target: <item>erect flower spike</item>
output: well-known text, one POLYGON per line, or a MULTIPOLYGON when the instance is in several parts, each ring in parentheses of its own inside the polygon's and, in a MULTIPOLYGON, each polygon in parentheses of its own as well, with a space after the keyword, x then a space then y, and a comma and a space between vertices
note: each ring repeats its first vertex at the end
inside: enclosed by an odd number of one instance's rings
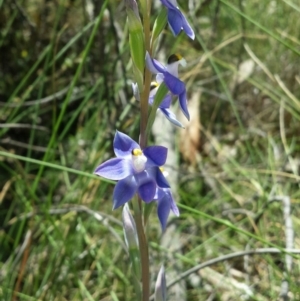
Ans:
POLYGON ((154 74, 156 74, 156 80, 159 84, 164 82, 167 87, 172 94, 177 95, 179 99, 179 103, 182 111, 189 121, 189 114, 187 106, 186 90, 185 85, 178 77, 178 64, 185 66, 186 62, 180 55, 176 54, 171 55, 168 60, 168 65, 164 66, 156 60, 151 58, 148 52, 146 52, 146 65, 149 70, 154 74))
POLYGON ((166 301, 167 299, 166 281, 165 277, 164 266, 161 266, 160 271, 159 271, 155 287, 155 301, 166 301))
POLYGON ((165 188, 169 188, 169 184, 158 167, 165 163, 167 155, 167 148, 160 146, 151 146, 141 150, 139 144, 123 133, 117 131, 113 143, 116 158, 110 159, 98 166, 94 173, 105 178, 119 181, 115 187, 113 195, 113 209, 116 209, 130 200, 137 193, 143 201, 148 202, 152 201, 155 195, 157 187, 165 188))
POLYGON ((177 36, 180 32, 182 29, 191 39, 195 39, 195 35, 193 30, 183 14, 180 10, 177 4, 177 0, 161 0, 161 3, 167 8, 168 12, 168 23, 171 30, 174 35, 177 36))

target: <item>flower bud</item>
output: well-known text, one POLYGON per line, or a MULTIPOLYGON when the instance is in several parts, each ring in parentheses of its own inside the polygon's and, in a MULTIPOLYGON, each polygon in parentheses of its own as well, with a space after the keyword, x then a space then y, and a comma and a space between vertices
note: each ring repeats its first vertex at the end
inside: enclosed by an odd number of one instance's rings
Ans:
POLYGON ((125 4, 127 11, 130 10, 131 10, 135 13, 136 17, 140 19, 139 15, 138 6, 136 0, 125 0, 125 4))
POLYGON ((139 88, 137 83, 132 83, 132 86, 133 94, 136 100, 140 101, 140 95, 139 88))
POLYGON ((125 239, 126 244, 129 252, 129 255, 133 270, 135 276, 139 281, 141 278, 141 271, 140 256, 138 239, 135 221, 134 220, 129 208, 128 204, 126 203, 123 208, 122 215, 123 228, 125 239))
POLYGON ((123 228, 126 245, 127 245, 128 249, 133 248, 138 248, 138 240, 136 226, 135 222, 129 208, 128 204, 126 203, 123 208, 122 215, 123 228))
POLYGON ((162 266, 158 274, 158 275, 155 287, 155 301, 166 301, 167 299, 166 282, 164 268, 164 266, 162 266))
POLYGON ((125 0, 125 4, 128 18, 129 34, 129 43, 132 61, 133 61, 133 69, 135 80, 138 84, 140 91, 142 91, 143 85, 143 78, 145 62, 144 60, 145 56, 145 47, 143 27, 140 17, 138 8, 136 0, 125 0))

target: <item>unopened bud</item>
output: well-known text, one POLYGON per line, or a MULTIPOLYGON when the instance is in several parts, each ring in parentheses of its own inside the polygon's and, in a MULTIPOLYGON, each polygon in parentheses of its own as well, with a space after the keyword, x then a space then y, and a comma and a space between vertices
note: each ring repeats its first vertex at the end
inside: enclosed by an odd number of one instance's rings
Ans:
POLYGON ((123 227, 125 239, 126 244, 129 252, 129 256, 131 261, 132 266, 135 277, 139 280, 141 279, 141 271, 140 256, 138 239, 135 221, 134 220, 129 208, 128 204, 126 203, 123 208, 122 217, 123 227))
POLYGON ((127 17, 128 22, 129 32, 129 44, 131 53, 131 57, 133 61, 133 69, 135 80, 138 84, 140 91, 142 91, 143 85, 144 62, 145 54, 144 35, 142 22, 140 17, 138 8, 136 0, 125 0, 125 4, 128 18, 127 17))
POLYGON ((133 94, 136 100, 140 101, 140 95, 139 88, 137 83, 132 83, 132 86, 133 94))
POLYGON ((129 208, 128 204, 126 203, 123 208, 122 215, 123 228, 126 245, 127 245, 128 249, 133 248, 138 248, 138 240, 136 226, 135 222, 129 208))
POLYGON ((136 0, 125 0, 125 5, 127 10, 132 10, 135 14, 137 18, 140 18, 139 14, 138 7, 136 0))
POLYGON ((166 281, 165 277, 164 266, 162 266, 158 274, 158 275, 155 287, 155 301, 166 301, 167 299, 166 281))

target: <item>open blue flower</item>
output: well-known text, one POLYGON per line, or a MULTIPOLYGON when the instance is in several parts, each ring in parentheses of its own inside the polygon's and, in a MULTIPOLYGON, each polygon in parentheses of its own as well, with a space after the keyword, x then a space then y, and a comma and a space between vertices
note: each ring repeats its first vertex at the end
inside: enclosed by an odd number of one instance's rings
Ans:
POLYGON ((168 188, 160 188, 158 187, 155 195, 154 200, 157 200, 157 213, 161 224, 162 230, 165 230, 167 224, 167 220, 171 210, 177 216, 179 216, 179 210, 175 202, 170 189, 168 188))
MULTIPOLYGON (((169 109, 171 105, 172 99, 172 95, 169 93, 168 93, 160 104, 158 109, 161 111, 170 122, 179 127, 184 128, 184 127, 177 119, 175 114, 169 109)), ((153 105, 154 99, 157 91, 159 87, 159 84, 156 82, 152 82, 151 84, 149 98, 149 104, 152 105, 153 105)))
POLYGON ((158 167, 165 163, 167 155, 167 148, 160 146, 151 146, 141 150, 139 144, 123 133, 117 131, 114 140, 113 145, 116 158, 110 159, 97 167, 94 173, 105 178, 113 180, 118 180, 113 193, 113 209, 116 209, 130 200, 137 193, 143 201, 150 202, 153 200, 156 193, 157 187, 168 188, 169 184, 158 167))
POLYGON ((195 39, 195 35, 193 30, 189 24, 185 17, 178 7, 177 2, 176 0, 161 0, 161 3, 167 8, 168 14, 168 23, 171 30, 176 37, 180 32, 182 29, 191 39, 195 39))
POLYGON ((156 80, 159 84, 164 82, 167 87, 172 94, 177 95, 179 99, 179 103, 182 111, 189 121, 189 113, 187 108, 187 104, 186 91, 185 85, 178 77, 178 64, 184 65, 186 64, 185 60, 178 54, 174 54, 170 56, 168 60, 168 65, 164 66, 156 60, 151 58, 148 52, 146 52, 146 65, 149 70, 154 74, 156 74, 156 80))

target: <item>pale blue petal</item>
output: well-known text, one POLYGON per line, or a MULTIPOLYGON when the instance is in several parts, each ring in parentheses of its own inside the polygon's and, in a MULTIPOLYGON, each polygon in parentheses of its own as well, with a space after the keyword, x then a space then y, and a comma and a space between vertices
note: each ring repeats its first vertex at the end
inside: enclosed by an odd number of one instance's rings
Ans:
POLYGON ((170 122, 176 126, 183 128, 185 127, 176 119, 176 115, 168 109, 160 108, 161 111, 166 117, 170 122))
POLYGON ((170 203, 167 195, 165 195, 162 199, 158 200, 157 210, 157 214, 163 231, 165 230, 167 224, 167 220, 169 216, 170 210, 170 203))
POLYGON ((165 72, 165 67, 160 63, 156 60, 151 58, 148 52, 146 52, 146 62, 147 68, 148 68, 150 72, 154 74, 161 73, 165 72))
POLYGON ((165 195, 164 189, 158 188, 157 187, 156 193, 154 199, 154 200, 158 200, 162 199, 165 195))
POLYGON ((182 15, 178 8, 174 9, 169 9, 168 12, 168 22, 171 30, 174 35, 177 36, 180 32, 182 28, 182 15))
POLYGON ((157 211, 160 222, 163 230, 165 229, 170 211, 171 209, 175 215, 179 217, 179 211, 177 206, 175 202, 170 189, 158 189, 158 191, 156 194, 158 197, 157 201, 158 203, 157 211))
POLYGON ((173 8, 177 8, 175 7, 174 6, 170 1, 166 0, 161 0, 161 2, 165 7, 173 9, 173 8))
POLYGON ((163 190, 168 198, 169 199, 170 207, 173 212, 176 216, 179 216, 180 215, 179 210, 176 204, 170 189, 163 189, 163 190))
POLYGON ((195 36, 195 34, 193 30, 183 14, 182 15, 182 26, 184 31, 187 35, 188 36, 192 39, 194 40, 195 36))
POLYGON ((156 185, 155 181, 151 181, 150 179, 150 181, 143 183, 145 184, 140 185, 138 189, 138 193, 142 200, 147 203, 152 201, 154 198, 156 190, 156 185))
POLYGON ((118 131, 116 131, 116 132, 113 144, 114 148, 115 155, 118 157, 123 158, 130 156, 131 156, 133 148, 134 149, 140 149, 140 148, 139 144, 135 142, 135 141, 125 134, 118 131))
MULTIPOLYGON (((169 93, 168 93, 163 100, 159 106, 159 108, 169 108, 171 104, 172 100, 172 95, 169 93)), ((150 105, 154 105, 153 104, 157 90, 157 88, 155 92, 154 90, 154 93, 150 93, 153 91, 150 91, 149 101, 148 101, 150 105)))
POLYGON ((152 106, 154 101, 155 95, 151 96, 150 96, 148 101, 149 105, 151 105, 152 106))
POLYGON ((184 92, 185 90, 185 84, 180 80, 178 78, 167 72, 165 74, 164 81, 166 85, 172 94, 177 95, 178 95, 184 92))
POLYGON ((160 84, 164 81, 164 74, 162 73, 158 73, 156 76, 156 82, 160 84))
POLYGON ((156 182, 159 187, 164 188, 170 188, 170 186, 168 182, 159 168, 155 168, 156 176, 156 182))
POLYGON ((172 212, 177 216, 181 215, 180 214, 179 210, 173 198, 172 197, 171 208, 172 212))
POLYGON ((113 195, 113 210, 123 205, 132 199, 137 190, 137 184, 135 179, 134 176, 130 176, 118 182, 115 187, 113 195))
POLYGON ((120 180, 125 178, 133 173, 132 165, 130 160, 125 159, 121 158, 114 158, 105 162, 98 166, 94 172, 96 175, 112 180, 120 180))
POLYGON ((177 36, 180 32, 182 28, 186 34, 192 39, 196 38, 194 32, 183 13, 180 11, 178 7, 174 5, 171 1, 167 0, 161 0, 162 4, 168 9, 168 23, 171 30, 174 35, 177 36))
POLYGON ((168 93, 163 100, 159 106, 159 108, 169 108, 171 104, 172 100, 172 97, 170 93, 168 93))
POLYGON ((179 103, 182 111, 188 120, 190 120, 190 116, 188 110, 187 105, 186 90, 184 90, 184 92, 179 95, 179 103))
POLYGON ((161 166, 165 164, 167 156, 168 149, 166 147, 160 146, 149 146, 143 150, 143 154, 152 161, 147 161, 147 167, 156 166, 161 166))

